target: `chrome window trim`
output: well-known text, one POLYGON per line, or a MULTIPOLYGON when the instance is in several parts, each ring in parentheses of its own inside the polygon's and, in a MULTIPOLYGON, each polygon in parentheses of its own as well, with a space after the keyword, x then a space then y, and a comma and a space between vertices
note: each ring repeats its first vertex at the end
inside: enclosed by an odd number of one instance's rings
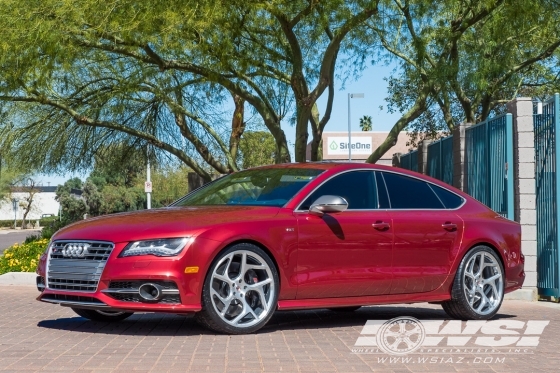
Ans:
POLYGON ((384 189, 387 199, 387 200, 389 204, 389 209, 391 209, 391 201, 386 183, 384 176, 382 172, 379 172, 379 174, 383 182, 383 185, 384 189))
MULTIPOLYGON (((441 188, 455 195, 463 201, 458 207, 451 209, 446 208, 438 209, 432 209, 424 208, 420 209, 406 208, 398 209, 400 208, 376 209, 349 209, 341 213, 348 211, 456 211, 460 209, 465 205, 467 200, 463 197, 445 187, 443 187, 432 182, 418 177, 390 170, 382 170, 370 168, 357 168, 355 169, 346 170, 336 173, 325 180, 310 192, 294 210, 294 212, 300 213, 301 212, 308 212, 308 210, 301 210, 299 209, 306 199, 325 183, 335 177, 348 172, 357 171, 363 171, 380 172, 384 182, 383 173, 386 172, 408 177, 419 180, 428 184, 435 195, 439 200, 439 197, 431 187, 433 185, 441 188)), ((388 194, 388 189, 385 184, 385 192, 388 194)), ((389 204, 391 207, 391 201, 389 195, 388 196, 389 204)), ((377 184, 377 181, 374 177, 374 180, 377 184)), ((376 185, 378 189, 378 185, 376 185)))
MULTIPOLYGON (((334 178, 335 177, 349 172, 358 171, 366 171, 375 172, 376 170, 375 169, 367 168, 358 168, 360 169, 355 169, 345 170, 341 172, 336 173, 336 174, 331 176, 316 187, 308 194, 306 196, 298 205, 294 211, 295 212, 308 212, 308 210, 301 210, 299 209, 302 204, 318 189, 327 182, 334 178)), ((348 209, 344 211, 379 211, 379 209, 348 209)), ((375 176, 374 174, 374 181, 376 184, 375 176)), ((378 201, 378 206, 379 204, 379 199, 378 201)))
POLYGON ((428 186, 432 191, 436 197, 440 202, 443 207, 446 208, 445 203, 443 203, 443 202, 439 196, 435 191, 433 187, 428 182, 428 186))

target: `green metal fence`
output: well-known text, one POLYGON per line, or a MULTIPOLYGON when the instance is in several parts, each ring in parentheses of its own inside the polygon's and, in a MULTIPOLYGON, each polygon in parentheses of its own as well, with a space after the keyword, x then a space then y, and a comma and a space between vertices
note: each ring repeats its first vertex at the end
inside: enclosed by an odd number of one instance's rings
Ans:
POLYGON ((536 201, 537 223, 537 285, 539 294, 547 296, 560 297, 559 274, 559 252, 560 233, 558 225, 560 213, 559 201, 560 171, 560 163, 557 157, 560 153, 560 141, 557 141, 557 135, 560 131, 560 101, 559 94, 555 94, 554 98, 544 104, 542 114, 534 114, 535 157, 536 167, 536 201))
POLYGON ((513 164, 513 137, 512 114, 505 114, 485 121, 466 129, 465 149, 466 177, 466 192, 506 218, 514 220, 514 194, 513 189, 514 185, 513 164))
POLYGON ((416 150, 403 155, 402 154, 400 160, 400 164, 401 168, 402 168, 413 171, 418 172, 418 151, 416 150))
POLYGON ((453 184, 453 137, 451 136, 446 137, 431 143, 427 148, 427 173, 428 175, 451 185, 453 184))

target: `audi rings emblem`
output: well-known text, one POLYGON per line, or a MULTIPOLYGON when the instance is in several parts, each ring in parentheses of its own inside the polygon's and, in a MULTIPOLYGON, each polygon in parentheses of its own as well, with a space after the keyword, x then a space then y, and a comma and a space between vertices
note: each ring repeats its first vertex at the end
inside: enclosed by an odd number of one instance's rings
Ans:
POLYGON ((88 249, 90 245, 91 244, 85 243, 67 243, 62 250, 62 253, 63 257, 70 258, 84 258, 88 253, 88 249))

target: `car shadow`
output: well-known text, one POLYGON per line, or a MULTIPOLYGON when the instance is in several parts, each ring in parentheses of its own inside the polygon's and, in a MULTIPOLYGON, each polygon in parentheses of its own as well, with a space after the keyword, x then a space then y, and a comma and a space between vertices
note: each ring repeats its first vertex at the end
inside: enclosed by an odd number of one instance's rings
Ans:
MULTIPOLYGON (((360 329, 364 326, 367 320, 388 320, 396 317, 405 316, 413 317, 420 320, 439 319, 450 319, 443 310, 434 308, 387 306, 368 306, 352 312, 343 312, 324 309, 292 311, 277 311, 266 326, 259 330, 257 334, 273 333, 279 331, 311 329, 323 329, 352 327, 360 329)), ((199 325, 192 315, 181 315, 150 313, 138 313, 123 321, 112 323, 91 321, 81 317, 64 318, 40 321, 37 326, 41 328, 97 334, 144 336, 176 336, 213 335, 218 334, 199 325)), ((492 319, 504 319, 516 317, 515 315, 499 313, 492 319)))
POLYGON ((335 218, 330 215, 326 214, 325 213, 322 217, 323 221, 324 221, 335 236, 341 240, 345 240, 345 236, 341 226, 339 222, 335 218))

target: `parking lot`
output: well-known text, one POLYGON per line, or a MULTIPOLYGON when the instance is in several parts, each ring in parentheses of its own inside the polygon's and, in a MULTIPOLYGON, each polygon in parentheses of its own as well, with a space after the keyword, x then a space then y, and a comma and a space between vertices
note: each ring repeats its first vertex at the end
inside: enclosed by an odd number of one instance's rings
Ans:
MULTIPOLYGON (((512 352, 501 356, 478 352, 460 355, 428 354, 432 359, 421 363, 414 361, 404 363, 399 359, 388 360, 388 355, 356 353, 353 348, 367 320, 393 318, 399 316, 411 316, 421 320, 447 318, 440 306, 422 303, 418 305, 365 307, 353 313, 339 313, 326 310, 277 312, 268 325, 255 335, 233 336, 215 334, 197 325, 192 317, 175 315, 137 314, 122 322, 114 324, 87 321, 77 316, 70 309, 35 301, 37 292, 32 286, 0 286, 0 371, 13 372, 61 371, 100 372, 364 372, 376 371, 385 372, 556 372, 560 364, 558 352, 560 348, 560 305, 551 303, 532 303, 517 301, 506 301, 497 318, 511 320, 551 320, 542 335, 538 346, 525 353, 512 352)), ((415 359, 420 355, 410 355, 415 359)))

